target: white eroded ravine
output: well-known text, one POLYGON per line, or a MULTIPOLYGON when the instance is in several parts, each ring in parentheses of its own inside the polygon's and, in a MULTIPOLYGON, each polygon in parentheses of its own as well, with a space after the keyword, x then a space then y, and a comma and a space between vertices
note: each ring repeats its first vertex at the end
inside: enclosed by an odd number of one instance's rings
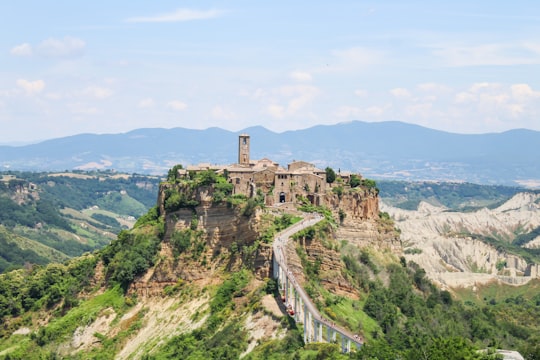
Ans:
MULTIPOLYGON (((425 203, 421 203, 416 211, 400 209, 381 203, 381 210, 389 213, 395 221, 395 226, 401 230, 401 238, 405 249, 416 249, 417 253, 405 254, 406 258, 415 262, 425 269, 428 277, 444 286, 456 287, 467 286, 493 281, 501 281, 517 285, 522 284, 537 276, 538 266, 528 264, 525 260, 517 256, 509 254, 466 234, 476 234, 486 236, 492 236, 509 241, 514 239, 516 232, 521 231, 525 233, 531 231, 540 225, 540 194, 526 192, 517 194, 502 205, 494 209, 484 208, 474 212, 457 212, 425 203), (507 266, 501 269, 501 263, 507 266)), ((523 246, 532 248, 540 241, 534 240, 523 246)))

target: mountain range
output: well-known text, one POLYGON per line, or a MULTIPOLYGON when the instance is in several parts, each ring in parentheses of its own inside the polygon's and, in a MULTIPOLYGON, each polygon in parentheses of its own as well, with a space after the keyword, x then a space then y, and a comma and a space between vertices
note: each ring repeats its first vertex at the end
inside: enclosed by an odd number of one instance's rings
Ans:
POLYGON ((229 164, 237 161, 237 137, 241 132, 251 135, 251 158, 269 158, 284 165, 296 159, 310 162, 322 168, 330 165, 337 170, 360 172, 363 176, 376 179, 453 181, 486 184, 519 185, 533 187, 540 187, 540 131, 517 129, 499 133, 475 134, 460 134, 445 132, 396 121, 372 123, 355 121, 332 125, 320 125, 305 129, 277 133, 260 126, 252 127, 235 132, 213 127, 203 130, 180 128, 165 129, 157 128, 139 129, 119 134, 82 134, 49 140, 25 146, 0 146, 0 168, 4 170, 52 171, 65 170, 113 169, 118 171, 149 174, 163 174, 175 164, 196 164, 202 162, 217 164, 229 164))

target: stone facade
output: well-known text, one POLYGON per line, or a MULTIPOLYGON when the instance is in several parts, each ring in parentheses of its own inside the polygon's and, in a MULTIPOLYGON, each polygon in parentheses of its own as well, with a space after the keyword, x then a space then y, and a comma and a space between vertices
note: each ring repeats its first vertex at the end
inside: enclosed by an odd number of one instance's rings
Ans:
MULTIPOLYGON (((240 134, 238 145, 238 163, 229 165, 219 165, 201 164, 194 166, 190 166, 185 170, 179 170, 178 176, 187 176, 190 171, 196 171, 213 170, 221 174, 226 175, 229 182, 234 185, 233 194, 243 194, 249 197, 255 196, 259 189, 264 195, 266 205, 273 205, 278 203, 293 202, 300 196, 312 199, 318 194, 323 194, 332 187, 326 181, 326 171, 318 168, 313 164, 303 161, 294 161, 285 168, 269 159, 250 160, 250 136, 246 134, 240 134)), ((337 176, 344 185, 350 181, 351 174, 338 172, 337 176)), ((357 173, 358 178, 362 177, 357 173)))

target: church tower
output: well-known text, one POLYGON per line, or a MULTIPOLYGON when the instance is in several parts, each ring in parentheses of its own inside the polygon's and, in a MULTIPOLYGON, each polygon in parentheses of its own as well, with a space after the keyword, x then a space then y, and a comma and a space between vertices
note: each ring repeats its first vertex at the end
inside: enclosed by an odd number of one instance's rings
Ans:
POLYGON ((249 166, 250 162, 250 136, 246 134, 240 134, 239 137, 238 159, 238 164, 245 166, 249 166))

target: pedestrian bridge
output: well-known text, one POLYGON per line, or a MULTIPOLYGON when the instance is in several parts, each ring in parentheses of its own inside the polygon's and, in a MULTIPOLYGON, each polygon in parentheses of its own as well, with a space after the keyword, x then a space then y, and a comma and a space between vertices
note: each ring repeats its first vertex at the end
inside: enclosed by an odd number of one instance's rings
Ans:
POLYGON ((287 265, 287 259, 284 250, 286 243, 293 234, 306 228, 314 225, 325 218, 317 214, 308 214, 304 219, 281 232, 274 238, 273 249, 273 277, 277 282, 280 294, 286 305, 288 314, 293 316, 296 322, 303 324, 304 332, 304 343, 317 342, 323 342, 336 343, 341 345, 342 352, 350 352, 352 346, 360 349, 362 342, 359 337, 338 326, 329 319, 324 318, 318 311, 304 290, 296 280, 292 272, 287 265))

